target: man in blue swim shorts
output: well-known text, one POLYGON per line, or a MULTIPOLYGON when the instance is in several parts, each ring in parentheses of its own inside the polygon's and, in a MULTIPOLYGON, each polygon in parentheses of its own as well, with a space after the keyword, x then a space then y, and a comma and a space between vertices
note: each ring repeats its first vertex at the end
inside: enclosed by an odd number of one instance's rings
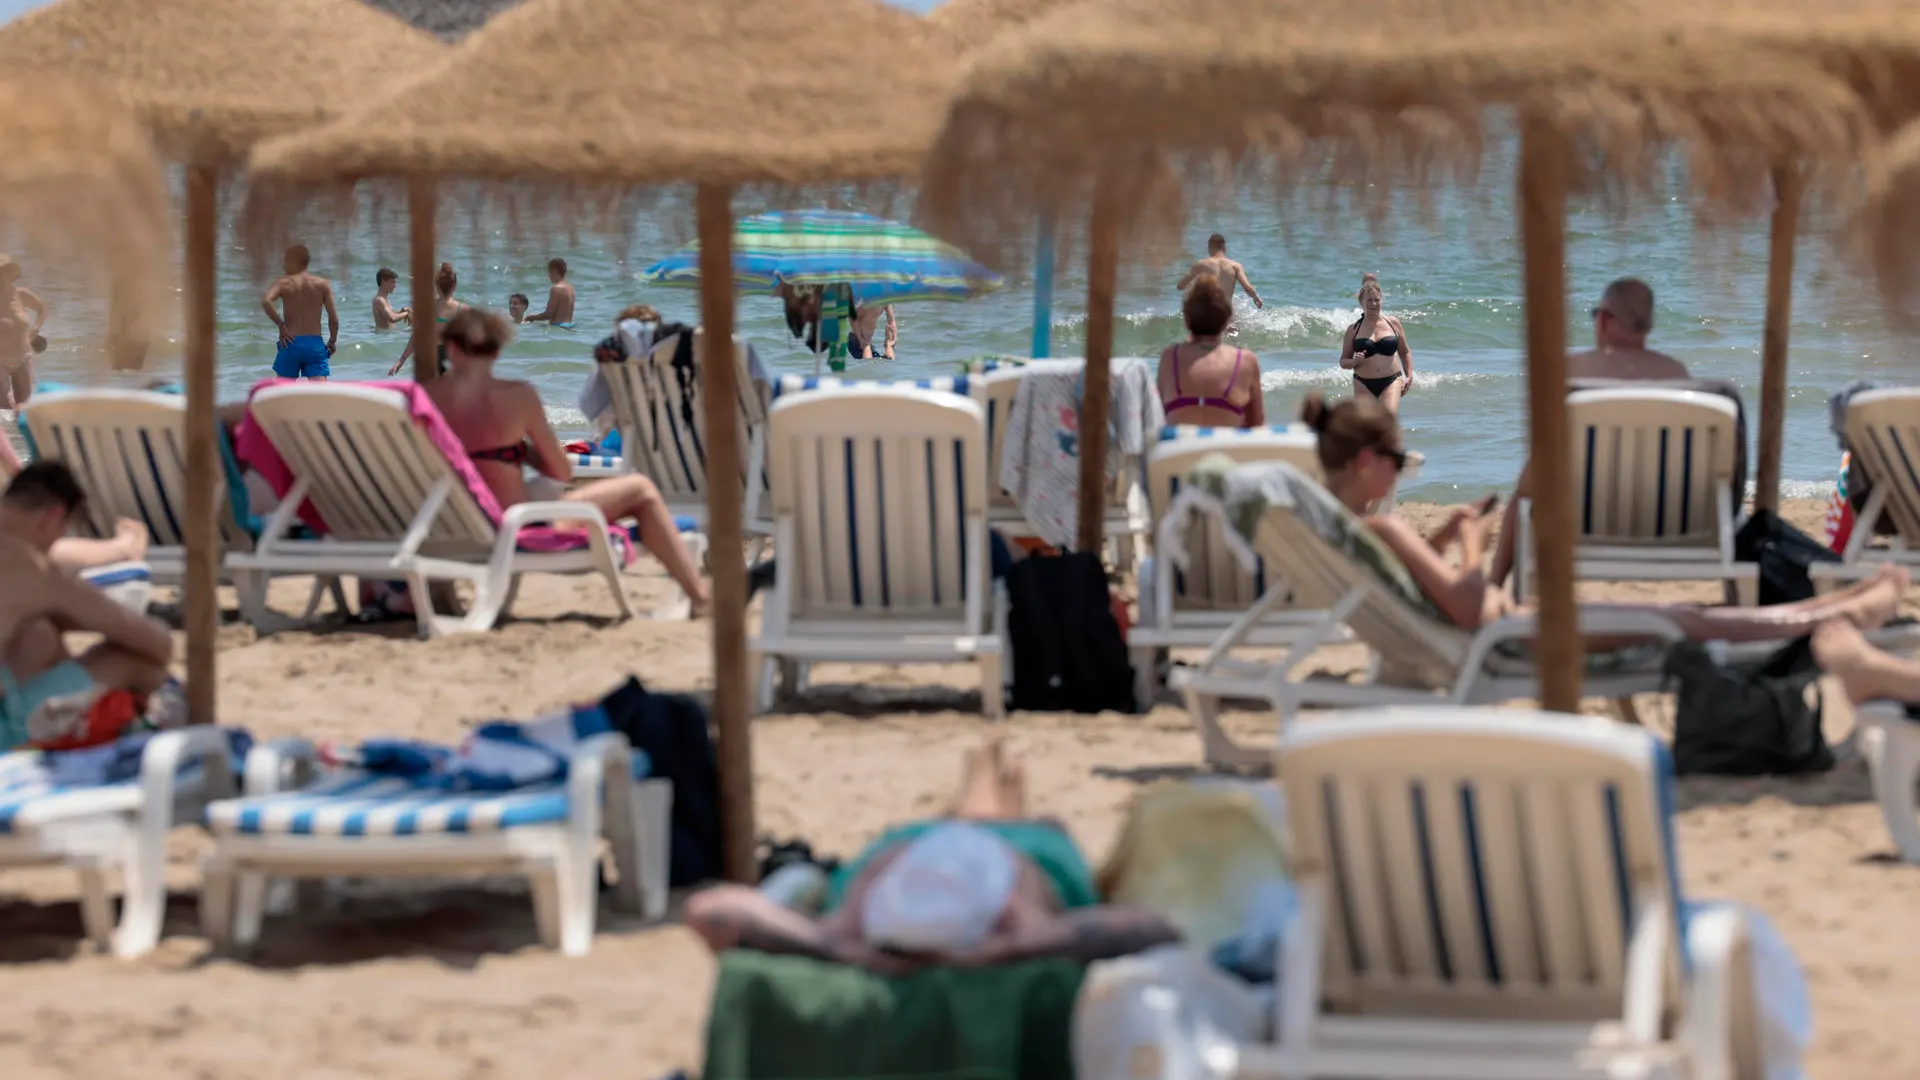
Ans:
POLYGON ((717 885, 687 899, 683 921, 717 953, 736 947, 856 965, 887 975, 907 974, 925 965, 980 966, 1049 958, 1091 962, 1130 954, 1180 940, 1179 932, 1161 916, 1144 909, 1102 904, 1091 873, 1075 844, 1057 822, 1030 817, 1026 803, 1027 773, 996 734, 968 755, 960 791, 947 816, 889 829, 831 880, 824 911, 817 917, 782 907, 751 887, 717 885))
POLYGON ((330 358, 335 351, 340 324, 330 282, 309 272, 310 252, 303 244, 287 248, 284 259, 285 276, 277 280, 262 299, 263 308, 277 327, 279 350, 273 365, 274 375, 286 379, 302 378, 324 380, 330 376, 330 358), (328 324, 328 335, 323 339, 320 333, 321 317, 323 310, 328 324))

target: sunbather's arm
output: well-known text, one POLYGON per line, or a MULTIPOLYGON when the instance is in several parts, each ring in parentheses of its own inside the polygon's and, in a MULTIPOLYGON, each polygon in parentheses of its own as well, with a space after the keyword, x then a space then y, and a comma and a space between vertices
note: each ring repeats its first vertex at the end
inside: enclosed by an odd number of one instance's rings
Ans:
POLYGON ((22 464, 8 439, 0 435, 0 476, 9 479, 23 468, 22 464))
POLYGON ((1251 428, 1265 427, 1268 423, 1265 409, 1263 387, 1260 368, 1257 357, 1249 351, 1246 355, 1251 376, 1250 395, 1245 415, 1247 426, 1251 428))
POLYGON ((1344 369, 1353 369, 1357 367, 1358 359, 1354 354, 1354 341, 1358 326, 1358 321, 1348 328, 1343 338, 1340 366, 1344 369))
POLYGON ((34 334, 39 334, 50 315, 50 306, 41 297, 26 288, 16 288, 16 294, 23 306, 36 314, 30 331, 34 334))
POLYGON ((1100 906, 1063 912, 1032 923, 1007 939, 989 943, 985 949, 955 961, 967 964, 997 964, 1039 959, 1062 959, 1085 963, 1125 956, 1182 940, 1180 932, 1158 913, 1139 907, 1100 906))
POLYGON ((167 628, 157 621, 135 613, 109 597, 105 592, 54 569, 46 576, 53 600, 47 615, 63 630, 98 633, 108 642, 160 664, 167 664, 172 658, 172 640, 167 628))
POLYGON ((1480 559, 1485 537, 1484 526, 1474 522, 1464 523, 1457 528, 1467 558, 1458 569, 1449 565, 1441 554, 1400 517, 1390 514, 1368 518, 1366 524, 1404 563, 1421 590, 1453 624, 1464 629, 1477 629, 1485 619, 1489 587, 1480 559), (1473 534, 1478 540, 1469 544, 1467 534, 1473 534))
POLYGON ((518 404, 524 418, 532 453, 532 463, 538 472, 563 484, 571 483, 573 478, 571 461, 547 419, 537 389, 530 384, 521 384, 518 404))

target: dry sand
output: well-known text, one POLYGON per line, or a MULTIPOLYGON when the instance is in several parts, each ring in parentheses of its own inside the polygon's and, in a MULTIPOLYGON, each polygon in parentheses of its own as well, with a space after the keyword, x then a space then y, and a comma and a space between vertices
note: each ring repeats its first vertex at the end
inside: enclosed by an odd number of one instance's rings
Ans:
MULTIPOLYGON (((0 874, 0 1012, 0 1078, 179 1076, 201 1080, 562 1076, 630 1080, 698 1066, 712 965, 696 941, 670 919, 657 927, 605 914, 591 956, 567 961, 537 947, 526 894, 508 883, 358 884, 321 915, 270 922, 259 952, 245 962, 210 956, 196 929, 192 890, 201 840, 178 831, 170 859, 171 906, 166 939, 152 958, 123 964, 84 948, 71 878, 51 871, 0 874)), ((267 737, 289 734, 348 739, 391 733, 453 741, 469 723, 499 716, 520 717, 604 692, 632 672, 661 689, 710 687, 706 625, 641 621, 612 624, 607 596, 593 582, 532 578, 517 619, 493 633, 420 643, 404 632, 337 627, 258 638, 242 625, 224 629, 220 662, 222 718, 267 737)), ((1697 896, 1745 901, 1769 914, 1807 967, 1819 1014, 1812 1075, 1845 1080, 1920 1077, 1920 1042, 1907 1040, 1903 1018, 1920 991, 1920 871, 1894 862, 1861 763, 1849 759, 1828 775, 1802 780, 1685 780, 1679 830, 1686 887, 1697 896)), ((805 712, 756 721, 754 754, 760 830, 809 838, 821 851, 849 853, 889 822, 927 813, 954 783, 960 751, 983 731, 969 668, 826 667, 805 712)), ((1194 773, 1200 746, 1180 708, 1166 702, 1144 717, 1015 715, 1010 730, 1031 763, 1038 810, 1063 817, 1096 859, 1116 835, 1127 802, 1146 784, 1194 773)), ((654 563, 642 561, 626 584, 643 610, 672 596, 654 563)), ((1706 598, 1703 586, 1591 587, 1595 598, 1706 598)), ((1251 713, 1228 718, 1240 737, 1271 737, 1271 720, 1251 713)), ((1796 523, 1817 533, 1821 506, 1811 501, 1789 508, 1796 523)), ((1830 737, 1845 736, 1852 722, 1845 707, 1831 710, 1830 737)), ((284 611, 305 594, 290 588, 275 598, 284 611)))

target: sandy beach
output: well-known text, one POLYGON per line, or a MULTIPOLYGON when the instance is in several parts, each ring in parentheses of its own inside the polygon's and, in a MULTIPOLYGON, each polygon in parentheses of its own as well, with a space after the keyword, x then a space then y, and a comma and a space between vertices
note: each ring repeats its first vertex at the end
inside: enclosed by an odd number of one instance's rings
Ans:
MULTIPOLYGON (((197 931, 193 889, 203 841, 182 829, 170 850, 168 935, 154 956, 124 964, 83 947, 72 878, 54 871, 0 874, 0 1001, 0 1075, 13 1080, 179 1076, 202 1080, 563 1076, 631 1080, 699 1066, 713 964, 672 915, 658 926, 604 912, 591 956, 569 961, 538 947, 526 894, 508 882, 358 883, 340 890, 327 912, 270 922, 258 952, 244 961, 212 956, 197 931)), ((220 661, 222 719, 267 737, 291 734, 346 740, 393 734, 453 741, 474 721, 526 715, 603 693, 632 672, 657 689, 710 689, 707 625, 640 620, 619 624, 598 584, 529 577, 516 618, 494 632, 419 643, 408 626, 375 630, 336 625, 260 638, 238 622, 223 628, 220 661)), ((1819 1031, 1809 1062, 1813 1077, 1858 1080, 1920 1076, 1920 1045, 1905 1039, 1905 1011, 1920 995, 1920 872, 1895 862, 1861 762, 1850 756, 1826 776, 1788 780, 1684 780, 1680 861, 1690 895, 1743 901, 1767 913, 1797 952, 1812 985, 1819 1031)), ((849 854, 890 821, 926 815, 952 787, 961 751, 983 731, 969 668, 824 667, 803 711, 760 718, 753 729, 760 832, 808 838, 817 850, 849 854)), ((1147 785, 1194 774, 1201 748, 1182 710, 1169 699, 1143 717, 1014 714, 1013 743, 1030 759, 1037 810, 1063 818, 1092 857, 1104 855, 1131 799, 1147 785)), ((1593 599, 1707 599, 1706 586, 1587 586, 1593 599)), ((655 564, 643 559, 625 581, 640 610, 668 601, 673 591, 655 564)), ((1238 736, 1271 737, 1271 718, 1247 713, 1228 718, 1238 736)), ((1817 535, 1823 503, 1791 503, 1787 517, 1817 535)), ((1841 740, 1852 727, 1849 709, 1830 707, 1828 737, 1841 740)), ((305 589, 278 585, 277 607, 294 610, 305 589)), ((1359 664, 1352 648, 1327 655, 1332 670, 1359 664)), ((1670 712, 1650 697, 1641 709, 1656 725, 1670 712)))

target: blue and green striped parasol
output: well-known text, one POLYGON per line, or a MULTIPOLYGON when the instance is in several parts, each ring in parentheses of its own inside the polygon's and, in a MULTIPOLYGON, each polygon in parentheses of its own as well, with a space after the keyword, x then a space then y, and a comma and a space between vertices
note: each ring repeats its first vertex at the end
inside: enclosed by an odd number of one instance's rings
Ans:
MULTIPOLYGON (((794 285, 852 285, 854 299, 861 304, 927 300, 962 301, 995 291, 1002 286, 1002 279, 955 247, 910 226, 861 213, 818 209, 764 213, 737 220, 733 239, 735 284, 741 289, 770 293, 782 281, 794 285)), ((641 274, 644 282, 695 289, 699 285, 698 242, 677 250, 641 274)))

